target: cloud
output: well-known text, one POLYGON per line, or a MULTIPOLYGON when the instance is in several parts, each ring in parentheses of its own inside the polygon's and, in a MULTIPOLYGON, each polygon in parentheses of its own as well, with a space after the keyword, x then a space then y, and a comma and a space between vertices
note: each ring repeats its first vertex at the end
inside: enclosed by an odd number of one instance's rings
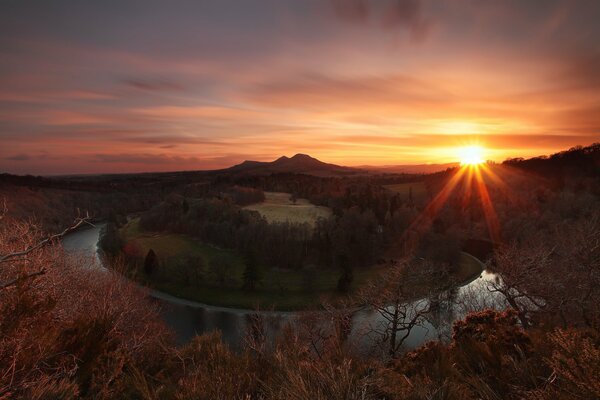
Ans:
POLYGON ((36 90, 29 92, 23 92, 23 90, 16 90, 12 91, 4 91, 0 92, 0 102, 27 103, 47 103, 50 101, 98 101, 111 100, 115 99, 115 96, 105 93, 86 90, 74 90, 66 91, 62 90, 50 91, 40 91, 36 90))
POLYGON ((54 125, 58 126, 65 125, 65 126, 72 125, 102 125, 115 123, 112 115, 96 115, 91 113, 74 111, 58 110, 53 110, 44 113, 46 117, 44 123, 48 125, 54 125))
POLYGON ((104 154, 95 154, 90 157, 90 161, 94 162, 107 163, 143 164, 151 165, 170 164, 174 164, 197 163, 201 160, 196 157, 187 157, 179 155, 157 154, 132 154, 128 153, 122 154, 117 154, 108 153, 104 154))
POLYGON ((386 105, 396 105, 421 103, 438 103, 447 101, 451 94, 420 79, 398 74, 377 76, 376 75, 352 77, 336 77, 323 74, 302 74, 290 76, 286 79, 272 81, 259 84, 247 90, 248 100, 271 106, 330 109, 344 108, 351 110, 353 106, 369 104, 386 105))
POLYGON ((335 11, 337 16, 342 19, 354 22, 366 23, 368 19, 369 15, 369 6, 367 0, 331 0, 331 3, 335 11))
POLYGON ((26 161, 31 159, 31 157, 29 155, 25 154, 18 154, 16 155, 15 155, 3 158, 6 160, 13 161, 26 161))
POLYGON ((426 38, 431 27, 431 21, 423 15, 423 9, 421 0, 330 0, 337 17, 344 21, 366 25, 373 22, 386 29, 400 28, 405 29, 410 32, 412 38, 416 40, 421 41, 426 38))
POLYGON ((164 120, 184 120, 188 119, 197 120, 204 120, 208 121, 213 120, 226 120, 239 121, 245 119, 254 119, 258 118, 267 119, 268 117, 265 113, 253 110, 237 107, 209 106, 201 105, 199 106, 193 105, 187 106, 156 106, 132 109, 131 112, 151 119, 164 120))
POLYGON ((557 77, 568 86, 566 88, 579 89, 593 91, 597 91, 600 87, 600 49, 592 52, 585 51, 574 54, 569 57, 561 76, 557 77))
POLYGON ((124 84, 135 89, 147 91, 161 91, 159 92, 168 91, 183 91, 183 86, 170 80, 161 78, 149 79, 132 78, 128 78, 123 80, 124 84))
POLYGON ((454 147, 476 142, 480 143, 487 147, 494 149, 553 148, 557 149, 570 147, 576 144, 587 145, 600 140, 600 135, 559 135, 537 134, 475 134, 471 135, 463 134, 414 134, 401 136, 387 135, 344 135, 333 138, 326 138, 322 140, 337 143, 344 143, 350 145, 358 144, 365 146, 406 147, 426 148, 447 147, 454 147))

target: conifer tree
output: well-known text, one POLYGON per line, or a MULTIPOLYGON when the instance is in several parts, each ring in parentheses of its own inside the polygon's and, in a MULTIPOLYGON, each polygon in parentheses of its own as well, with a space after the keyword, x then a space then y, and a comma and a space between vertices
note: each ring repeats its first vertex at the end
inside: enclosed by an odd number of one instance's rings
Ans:
POLYGON ((247 290, 255 290, 256 286, 261 279, 260 272, 256 257, 253 252, 249 252, 246 256, 245 263, 245 269, 243 273, 243 288, 247 290))
POLYGON ((144 270, 146 274, 151 275, 154 270, 155 270, 158 263, 158 260, 156 254, 153 250, 154 249, 150 249, 147 254, 144 261, 144 270))

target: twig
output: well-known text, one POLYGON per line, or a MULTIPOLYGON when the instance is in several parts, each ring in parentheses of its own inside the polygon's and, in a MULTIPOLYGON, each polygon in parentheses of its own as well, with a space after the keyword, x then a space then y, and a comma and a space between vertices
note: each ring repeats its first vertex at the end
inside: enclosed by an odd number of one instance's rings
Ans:
POLYGON ((45 269, 44 269, 39 270, 39 271, 22 276, 11 280, 5 283, 0 284, 0 290, 7 288, 16 284, 21 281, 37 276, 42 275, 46 273, 45 269))
POLYGON ((30 253, 54 242, 55 240, 60 239, 70 232, 75 230, 85 223, 91 226, 95 226, 90 222, 91 217, 87 213, 85 217, 76 219, 74 224, 61 232, 57 234, 52 235, 47 238, 28 248, 24 250, 6 254, 7 255, 0 255, 0 263, 14 261, 15 258, 24 256, 30 253))
POLYGON ((2 220, 7 213, 8 211, 6 202, 6 198, 3 198, 2 204, 2 210, 0 212, 0 220, 2 220))

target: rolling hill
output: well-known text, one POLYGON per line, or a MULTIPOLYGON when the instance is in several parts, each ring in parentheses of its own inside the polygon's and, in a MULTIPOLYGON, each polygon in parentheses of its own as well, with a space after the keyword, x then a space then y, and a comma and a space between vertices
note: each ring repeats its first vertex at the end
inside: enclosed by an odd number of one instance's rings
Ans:
POLYGON ((297 154, 292 157, 283 156, 271 162, 264 162, 247 160, 241 163, 225 169, 214 171, 213 172, 257 175, 277 173, 299 173, 320 176, 343 175, 355 175, 367 172, 358 168, 345 167, 333 164, 325 163, 317 159, 305 154, 297 154))

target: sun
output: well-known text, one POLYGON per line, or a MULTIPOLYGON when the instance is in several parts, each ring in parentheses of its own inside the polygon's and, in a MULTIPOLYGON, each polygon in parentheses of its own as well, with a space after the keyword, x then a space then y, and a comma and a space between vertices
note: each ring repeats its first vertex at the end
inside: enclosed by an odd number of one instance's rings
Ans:
POLYGON ((484 162, 484 150, 482 146, 476 145, 469 145, 471 146, 466 146, 459 149, 459 157, 461 165, 465 166, 472 165, 476 165, 480 164, 484 162))

